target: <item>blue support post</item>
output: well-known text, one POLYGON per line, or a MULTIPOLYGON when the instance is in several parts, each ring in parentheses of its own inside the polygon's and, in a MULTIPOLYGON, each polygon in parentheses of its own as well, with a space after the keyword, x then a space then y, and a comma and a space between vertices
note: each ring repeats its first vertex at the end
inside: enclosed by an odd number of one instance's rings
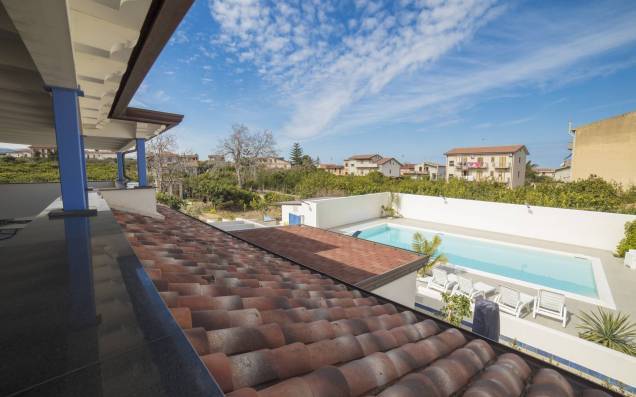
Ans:
POLYGON ((136 141, 137 163, 138 181, 139 187, 143 187, 147 186, 146 164, 145 145, 145 139, 141 138, 137 138, 136 141))
POLYGON ((117 184, 121 186, 126 184, 125 183, 125 152, 117 152, 117 168, 118 172, 117 177, 117 184))
POLYGON ((88 210, 88 202, 86 190, 86 174, 82 140, 80 132, 80 120, 78 106, 78 96, 82 95, 80 90, 55 87, 51 87, 50 90, 52 94, 55 130, 58 153, 62 198, 64 211, 88 210))

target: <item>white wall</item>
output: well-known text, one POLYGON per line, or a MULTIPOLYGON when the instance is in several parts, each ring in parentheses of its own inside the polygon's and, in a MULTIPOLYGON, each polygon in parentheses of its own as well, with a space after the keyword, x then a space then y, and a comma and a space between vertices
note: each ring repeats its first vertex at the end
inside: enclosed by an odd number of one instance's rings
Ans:
POLYGON ((381 215, 381 205, 388 205, 389 193, 384 192, 357 196, 353 196, 329 199, 323 199, 314 202, 311 209, 313 213, 308 219, 306 216, 306 224, 327 229, 346 224, 359 222, 380 217, 381 215), (308 223, 308 220, 312 220, 314 216, 314 224, 308 223))
POLYGON ((101 195, 108 204, 110 208, 117 210, 134 213, 160 219, 164 217, 156 211, 156 192, 154 188, 141 188, 139 189, 103 189, 99 191, 101 195))
POLYGON ((434 197, 408 194, 401 194, 399 213, 406 218, 433 222, 539 239, 595 248, 604 250, 613 251, 624 235, 624 223, 635 220, 636 216, 620 214, 531 206, 529 210, 525 205, 509 204, 470 200, 434 197))
POLYGON ((414 307, 416 291, 416 282, 417 272, 412 272, 404 276, 382 286, 371 291, 376 294, 393 301, 401 304, 407 307, 413 308, 414 307))

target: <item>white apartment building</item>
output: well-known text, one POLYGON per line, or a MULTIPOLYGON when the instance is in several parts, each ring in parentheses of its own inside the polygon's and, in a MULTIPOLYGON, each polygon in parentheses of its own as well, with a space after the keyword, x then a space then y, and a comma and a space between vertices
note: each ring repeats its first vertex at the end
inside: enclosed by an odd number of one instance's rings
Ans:
POLYGON ((445 153, 446 159, 446 179, 459 178, 472 181, 491 180, 507 184, 511 187, 522 186, 525 182, 526 158, 529 153, 525 145, 515 145, 484 147, 472 147, 454 148, 445 153))
POLYGON ((349 175, 362 176, 367 175, 371 172, 379 172, 388 177, 399 177, 402 164, 393 157, 383 157, 378 154, 365 154, 363 155, 354 155, 346 159, 345 158, 344 171, 344 175, 349 175))

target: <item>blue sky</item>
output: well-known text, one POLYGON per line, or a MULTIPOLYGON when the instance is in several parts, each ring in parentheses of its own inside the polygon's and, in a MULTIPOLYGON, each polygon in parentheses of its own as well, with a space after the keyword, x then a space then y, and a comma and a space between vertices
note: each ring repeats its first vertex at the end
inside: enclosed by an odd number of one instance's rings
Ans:
POLYGON ((445 3, 434 1, 256 1, 197 0, 137 93, 132 105, 185 114, 185 121, 175 130, 181 150, 192 150, 206 158, 235 123, 243 123, 253 130, 269 129, 275 134, 280 154, 287 157, 291 143, 299 140, 307 153, 326 162, 340 162, 350 154, 375 152, 404 161, 443 160, 443 152, 455 146, 490 145, 526 143, 534 162, 544 166, 557 166, 567 154, 568 120, 578 125, 636 109, 636 4, 632 1, 526 1, 500 2, 481 0, 445 3))

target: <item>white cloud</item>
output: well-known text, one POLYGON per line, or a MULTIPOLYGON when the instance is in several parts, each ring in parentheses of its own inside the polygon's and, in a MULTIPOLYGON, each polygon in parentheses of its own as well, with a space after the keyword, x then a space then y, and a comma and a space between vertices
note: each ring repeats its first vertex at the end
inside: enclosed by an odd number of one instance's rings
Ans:
POLYGON ((335 119, 352 104, 365 96, 377 94, 396 77, 436 59, 471 36, 475 29, 490 19, 498 9, 493 7, 493 1, 457 1, 430 6, 416 5, 390 13, 386 4, 370 1, 356 2, 358 23, 352 20, 343 21, 336 17, 337 3, 304 1, 301 5, 278 2, 272 4, 255 0, 232 1, 210 0, 210 10, 222 29, 218 41, 237 54, 239 60, 254 62, 262 77, 278 86, 295 110, 284 130, 286 134, 302 138, 319 134, 328 128, 335 119))
POLYGON ((613 72, 636 61, 574 69, 560 75, 560 82, 554 79, 554 74, 583 60, 636 41, 635 15, 634 11, 616 15, 601 15, 592 10, 580 15, 574 9, 568 16, 570 24, 561 20, 549 21, 541 15, 525 19, 519 23, 509 22, 506 30, 490 33, 501 46, 494 49, 492 41, 476 50, 456 51, 471 39, 476 31, 508 9, 491 0, 423 1, 402 0, 399 7, 391 1, 356 0, 354 15, 342 18, 340 1, 269 2, 262 0, 208 0, 212 15, 219 25, 219 35, 214 40, 213 45, 223 45, 228 55, 226 62, 250 62, 262 78, 275 86, 292 113, 282 132, 291 137, 306 138, 380 122, 410 119, 427 119, 424 110, 442 106, 458 109, 478 93, 528 84, 561 84, 613 72), (440 59, 452 53, 461 54, 449 68, 439 67, 440 59), (585 23, 597 19, 597 23, 585 23))

